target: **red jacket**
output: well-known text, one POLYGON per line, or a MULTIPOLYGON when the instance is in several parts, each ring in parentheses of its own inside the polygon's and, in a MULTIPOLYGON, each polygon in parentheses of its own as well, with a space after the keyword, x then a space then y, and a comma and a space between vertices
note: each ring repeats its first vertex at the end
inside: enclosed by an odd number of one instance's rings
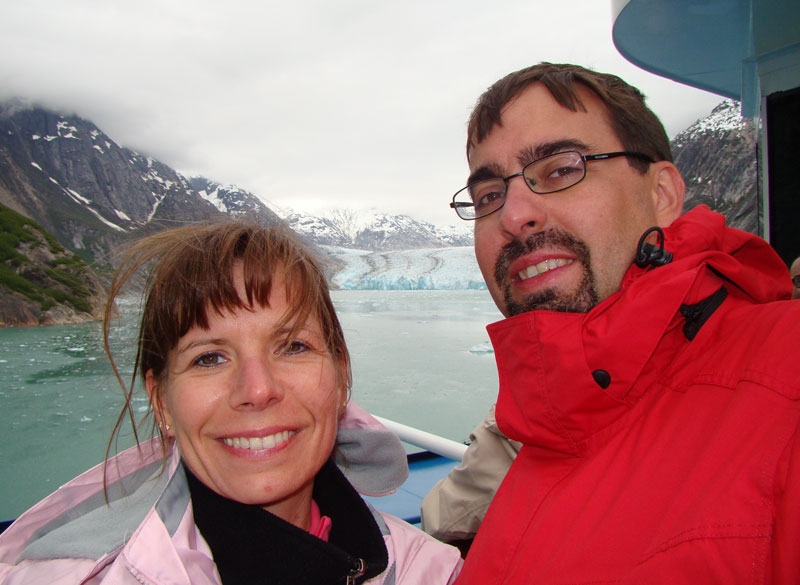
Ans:
POLYGON ((663 267, 642 269, 632 265, 623 281, 621 290, 585 314, 533 311, 489 325, 501 382, 496 415, 501 431, 524 444, 493 502, 468 556, 457 585, 521 584, 723 584, 800 583, 800 401, 800 301, 787 301, 791 289, 787 268, 767 244, 755 236, 725 227, 723 217, 704 208, 687 213, 666 230, 666 246, 675 259, 663 267))

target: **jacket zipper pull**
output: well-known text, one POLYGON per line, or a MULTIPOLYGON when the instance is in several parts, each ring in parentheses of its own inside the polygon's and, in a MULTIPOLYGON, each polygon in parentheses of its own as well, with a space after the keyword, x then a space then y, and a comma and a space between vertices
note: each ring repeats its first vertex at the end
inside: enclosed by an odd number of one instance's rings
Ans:
POLYGON ((356 585, 356 578, 363 576, 366 572, 366 565, 363 559, 357 558, 358 559, 353 559, 353 563, 349 572, 347 576, 347 585, 356 585))

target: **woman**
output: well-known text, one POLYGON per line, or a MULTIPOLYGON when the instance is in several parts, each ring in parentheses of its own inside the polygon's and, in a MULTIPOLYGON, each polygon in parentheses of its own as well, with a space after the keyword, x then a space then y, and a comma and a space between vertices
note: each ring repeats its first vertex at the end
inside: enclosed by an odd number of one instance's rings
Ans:
POLYGON ((201 584, 280 583, 449 583, 461 567, 459 552, 395 518, 370 509, 352 486, 372 495, 392 491, 406 478, 407 470, 402 444, 370 416, 348 401, 351 362, 320 266, 287 229, 230 223, 214 226, 186 227, 153 235, 134 245, 125 256, 113 280, 104 323, 106 349, 127 399, 115 432, 125 417, 134 422, 133 392, 136 380, 143 378, 159 437, 126 451, 83 474, 26 512, 0 538, 0 579, 5 583, 171 583, 201 584), (150 264, 131 385, 124 384, 108 348, 115 297, 140 269, 150 264))

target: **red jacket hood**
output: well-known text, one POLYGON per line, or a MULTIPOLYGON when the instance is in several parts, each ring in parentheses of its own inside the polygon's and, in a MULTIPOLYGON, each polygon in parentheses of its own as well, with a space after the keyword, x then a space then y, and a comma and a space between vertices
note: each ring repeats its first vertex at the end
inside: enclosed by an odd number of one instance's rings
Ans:
POLYGON ((531 311, 487 326, 495 350, 500 386, 497 408, 498 426, 507 436, 522 443, 577 456, 584 455, 599 431, 612 425, 621 414, 632 407, 687 340, 681 306, 695 304, 717 292, 724 285, 730 299, 747 298, 749 302, 761 303, 790 298, 791 286, 786 265, 764 240, 746 232, 726 227, 724 217, 702 205, 683 215, 665 230, 665 248, 674 254, 671 264, 655 268, 640 268, 633 264, 624 277, 620 290, 586 313, 531 311))

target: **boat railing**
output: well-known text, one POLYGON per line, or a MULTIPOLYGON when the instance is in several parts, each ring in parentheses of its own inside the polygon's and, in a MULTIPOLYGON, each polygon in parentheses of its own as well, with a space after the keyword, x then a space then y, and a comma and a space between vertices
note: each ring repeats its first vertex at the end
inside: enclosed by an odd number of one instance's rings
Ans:
POLYGON ((394 421, 373 415, 379 421, 387 428, 397 434, 401 440, 407 443, 449 459, 460 462, 468 445, 449 439, 394 421))
POLYGON ((388 429, 393 432, 406 444, 421 449, 407 454, 409 473, 407 480, 391 495, 380 497, 364 497, 377 508, 394 515, 408 522, 419 526, 421 521, 420 512, 423 499, 435 484, 442 479, 461 462, 468 445, 388 419, 372 415, 388 429))

